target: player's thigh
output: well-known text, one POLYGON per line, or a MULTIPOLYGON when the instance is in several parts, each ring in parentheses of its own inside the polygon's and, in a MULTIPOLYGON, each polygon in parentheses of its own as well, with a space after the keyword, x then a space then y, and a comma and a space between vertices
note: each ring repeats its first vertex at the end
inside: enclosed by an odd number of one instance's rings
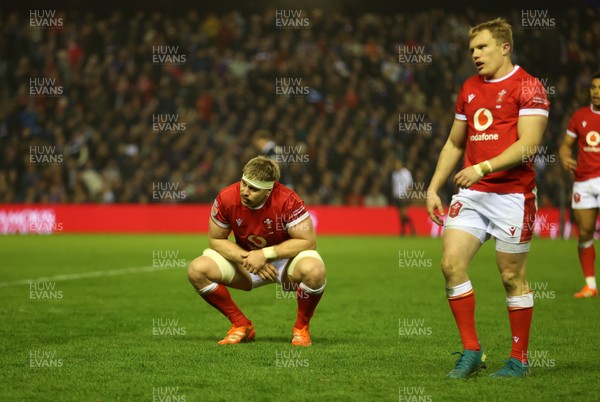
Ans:
POLYGON ((469 190, 460 190, 459 193, 454 195, 452 199, 447 217, 444 224, 442 259, 442 269, 445 273, 456 272, 466 272, 470 262, 481 246, 489 237, 487 230, 489 223, 487 219, 479 212, 485 202, 486 194, 480 192, 469 190))
POLYGON ((476 230, 466 226, 452 226, 454 227, 444 229, 443 239, 442 260, 442 270, 445 272, 466 272, 471 261, 481 246, 482 242, 481 236, 485 236, 485 232, 480 229, 476 230))
POLYGON ((233 263, 236 270, 234 276, 231 281, 227 286, 237 289, 244 290, 248 291, 253 289, 253 286, 251 276, 246 269, 239 264, 233 263))

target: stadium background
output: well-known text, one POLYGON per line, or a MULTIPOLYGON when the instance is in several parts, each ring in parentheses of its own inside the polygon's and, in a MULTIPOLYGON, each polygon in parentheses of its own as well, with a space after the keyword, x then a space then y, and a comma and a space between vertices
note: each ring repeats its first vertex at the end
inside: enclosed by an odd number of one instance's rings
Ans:
MULTIPOLYGON (((3 6, 0 78, 0 203, 7 204, 120 204, 211 203, 220 188, 238 179, 241 166, 259 152, 250 139, 259 129, 272 132, 284 173, 283 182, 294 188, 309 205, 351 206, 393 205, 390 178, 396 158, 402 160, 414 177, 414 190, 425 190, 452 122, 455 97, 464 79, 475 72, 467 50, 466 28, 476 22, 502 15, 514 25, 514 60, 543 82, 552 103, 549 123, 542 148, 535 160, 540 207, 560 207, 561 226, 568 219, 569 181, 556 156, 570 113, 588 102, 588 77, 597 67, 600 38, 597 2, 568 2, 551 8, 507 2, 478 9, 465 2, 416 4, 390 4, 382 1, 302 2, 203 3, 150 1, 143 4, 121 1, 119 6, 70 2, 58 8, 50 2, 16 3, 3 6), (63 21, 59 27, 31 27, 30 10, 53 10, 63 21), (293 20, 295 11, 301 14, 296 30, 277 25, 283 20, 293 20), (402 45, 421 59, 401 59, 402 45), (528 26, 524 19, 546 22, 544 27, 528 26), (61 94, 31 94, 35 87, 61 94), (296 91, 299 96, 285 96, 286 87, 296 91), (417 123, 404 131, 401 123, 417 123)), ((455 190, 449 181, 441 197, 446 202, 455 190)), ((414 193, 412 205, 424 204, 424 191, 414 193)))
MULTIPOLYGON (((536 159, 542 235, 554 234, 561 219, 568 221, 569 182, 555 156, 571 111, 588 103, 588 75, 598 68, 600 26, 598 1, 572 1, 550 6, 546 1, 506 1, 473 6, 472 2, 308 1, 147 1, 142 2, 20 1, 0 4, 0 233, 57 234, 46 236, 0 236, 0 401, 274 401, 493 400, 502 401, 597 400, 597 338, 600 313, 595 300, 576 300, 571 296, 582 284, 575 238, 535 239, 528 261, 528 280, 536 301, 529 351, 533 374, 522 381, 502 384, 484 375, 501 368, 510 340, 504 290, 495 268, 494 244, 486 243, 471 264, 470 277, 476 289, 478 329, 489 357, 487 373, 466 382, 442 381, 462 347, 445 296, 439 265, 442 243, 423 212, 421 188, 426 186, 453 117, 454 97, 463 79, 474 72, 467 49, 466 28, 482 20, 504 15, 515 26, 515 61, 546 83, 552 105, 541 158, 536 159), (310 325, 314 346, 301 351, 291 348, 289 335, 295 312, 293 296, 274 285, 250 292, 232 291, 234 299, 256 324, 257 342, 225 350, 216 344, 230 324, 195 294, 186 279, 186 265, 205 248, 207 216, 213 197, 220 188, 239 178, 240 167, 257 152, 250 138, 260 128, 271 131, 282 156, 298 156, 300 163, 283 164, 286 179, 306 200, 317 224, 319 250, 327 264, 328 289, 310 325), (395 158, 403 159, 415 178, 416 197, 410 210, 423 236, 399 238, 396 208, 360 206, 375 183, 390 203, 390 174, 395 158), (309 86, 310 96, 279 97, 276 79, 301 79, 300 90, 309 86), (300 14, 309 24, 298 29, 276 29, 276 10, 300 14), (423 63, 400 63, 399 45, 422 51, 423 63), (177 119, 176 133, 153 130, 153 116, 177 119), (554 23, 543 29, 524 28, 522 10, 532 10, 538 22, 554 23), (402 132, 398 123, 419 118, 427 125, 421 132, 402 132), (154 63, 154 46, 163 46, 178 63, 154 63), (61 18, 61 27, 31 27, 32 18, 61 18), (61 96, 32 96, 32 92, 59 91, 61 96)), ((442 194, 446 202, 454 189, 449 183, 442 194)))

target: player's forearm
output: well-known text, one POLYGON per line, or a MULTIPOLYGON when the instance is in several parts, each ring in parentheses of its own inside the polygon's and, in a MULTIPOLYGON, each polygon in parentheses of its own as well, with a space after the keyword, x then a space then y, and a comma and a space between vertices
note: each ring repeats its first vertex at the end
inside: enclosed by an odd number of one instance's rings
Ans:
POLYGON ((225 258, 230 261, 241 263, 243 262, 242 254, 248 253, 235 243, 227 239, 209 239, 209 247, 216 251, 220 254, 225 258))
POLYGON ((572 148, 565 143, 563 142, 560 147, 559 150, 559 156, 562 161, 566 160, 570 158, 572 158, 572 148))
POLYGON ((316 250, 316 240, 300 239, 289 239, 273 247, 276 254, 276 259, 294 258, 298 254, 302 251, 307 250, 316 250))
POLYGON ((532 158, 539 150, 540 140, 536 137, 530 136, 532 137, 523 137, 514 143, 499 155, 489 160, 493 172, 505 170, 522 164, 528 161, 532 160, 532 158))
POLYGON ((532 157, 539 151, 539 147, 542 142, 543 134, 547 124, 547 117, 540 115, 533 116, 523 116, 519 117, 518 128, 518 132, 522 133, 517 141, 507 148, 500 154, 491 159, 485 165, 479 164, 482 169, 484 174, 497 171, 505 170, 532 160, 532 157))
POLYGON ((445 145, 441 151, 435 171, 427 191, 437 193, 444 184, 446 182, 456 166, 460 161, 464 153, 464 149, 457 147, 449 141, 445 145))

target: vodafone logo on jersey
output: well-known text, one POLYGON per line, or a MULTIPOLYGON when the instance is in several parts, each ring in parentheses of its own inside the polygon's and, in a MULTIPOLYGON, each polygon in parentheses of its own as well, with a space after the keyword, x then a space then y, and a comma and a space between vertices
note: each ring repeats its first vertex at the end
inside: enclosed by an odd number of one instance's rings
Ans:
POLYGON ((586 141, 589 146, 594 147, 598 146, 600 143, 600 134, 596 131, 591 131, 587 133, 586 137, 586 141))
MULTIPOLYGON (((473 120, 474 128, 478 131, 483 131, 490 127, 493 122, 493 116, 490 110, 484 108, 480 108, 475 112, 473 120)), ((499 139, 499 135, 496 133, 492 134, 484 133, 480 133, 478 134, 474 134, 469 137, 470 141, 494 141, 499 139)))
POLYGON ((474 117, 474 127, 479 131, 483 131, 487 129, 493 122, 493 118, 492 114, 489 109, 484 108, 480 108, 475 112, 474 117))

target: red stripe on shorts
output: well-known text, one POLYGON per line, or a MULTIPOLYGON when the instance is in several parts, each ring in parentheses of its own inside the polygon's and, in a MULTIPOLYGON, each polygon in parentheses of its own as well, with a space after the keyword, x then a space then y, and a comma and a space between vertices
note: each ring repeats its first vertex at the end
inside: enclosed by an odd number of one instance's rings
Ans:
POLYGON ((524 209, 523 222, 521 234, 520 243, 525 243, 531 241, 533 234, 535 224, 536 208, 536 196, 533 192, 524 193, 524 209))

